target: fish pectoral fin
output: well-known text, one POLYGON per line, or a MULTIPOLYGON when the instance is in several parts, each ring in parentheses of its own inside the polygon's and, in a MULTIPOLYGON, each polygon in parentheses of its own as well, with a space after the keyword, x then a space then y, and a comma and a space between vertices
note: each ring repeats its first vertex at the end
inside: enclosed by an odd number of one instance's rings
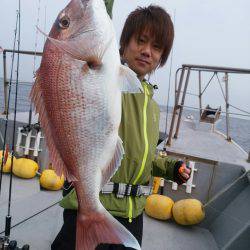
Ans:
POLYGON ((75 58, 79 59, 80 61, 81 59, 81 57, 80 59, 78 55, 77 57, 77 50, 70 46, 69 45, 66 41, 61 41, 57 39, 55 39, 51 37, 44 32, 37 26, 36 27, 40 33, 41 33, 52 43, 59 49, 64 51, 69 54, 75 58))
POLYGON ((81 50, 76 46, 73 45, 75 44, 66 41, 62 41, 49 37, 48 36, 49 41, 53 43, 57 48, 65 52, 71 56, 75 59, 77 59, 83 61, 87 61, 87 55, 83 54, 81 50))
POLYGON ((128 67, 123 65, 120 65, 120 69, 119 80, 120 88, 122 92, 139 93, 142 91, 141 83, 137 76, 135 72, 128 67))
MULTIPOLYGON (((67 41, 60 40, 50 37, 42 31, 37 27, 37 28, 43 35, 47 37, 47 39, 59 49, 65 52, 71 56, 75 59, 86 62, 89 69, 94 69, 92 70, 99 69, 102 65, 102 58, 105 52, 109 46, 110 45, 110 41, 109 41, 104 45, 106 46, 101 46, 101 47, 94 43, 88 48, 86 48, 83 46, 79 46, 79 45, 76 39, 72 39, 67 41)), ((85 31, 80 36, 84 36, 88 33, 93 31, 94 30, 90 29, 85 31)))
POLYGON ((121 165, 121 161, 123 157, 124 151, 124 149, 122 143, 123 143, 120 137, 118 137, 118 139, 114 155, 110 163, 107 167, 102 170, 102 181, 101 188, 106 184, 115 173, 120 165, 121 165))

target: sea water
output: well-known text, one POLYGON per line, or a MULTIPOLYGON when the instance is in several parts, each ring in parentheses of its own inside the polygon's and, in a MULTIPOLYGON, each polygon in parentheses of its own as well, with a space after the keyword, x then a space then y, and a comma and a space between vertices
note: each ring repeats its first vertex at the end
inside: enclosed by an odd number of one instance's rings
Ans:
MULTIPOLYGON (((229 132, 230 137, 240 145, 246 152, 250 152, 250 119, 242 119, 234 117, 230 117, 230 121, 229 125, 230 133, 229 132)), ((27 83, 23 82, 19 84, 18 90, 17 107, 17 112, 28 112, 30 109, 30 103, 29 94, 33 83, 27 83)), ((4 101, 3 80, 4 79, 0 78, 0 112, 4 112, 4 101)), ((15 96, 16 90, 16 85, 15 82, 12 86, 12 89, 10 97, 10 113, 14 111, 15 96)), ((226 135, 226 120, 224 116, 221 116, 220 121, 217 126, 218 129, 226 135)), ((197 119, 200 113, 190 110, 186 110, 183 115, 185 116, 191 113, 197 119)), ((166 117, 166 107, 160 105, 161 113, 161 117, 166 117)), ((161 126, 165 131, 165 124, 161 126)), ((166 118, 161 119, 164 121, 166 118)), ((170 125, 168 124, 168 130, 170 125)), ((171 108, 170 111, 171 113, 171 108)))

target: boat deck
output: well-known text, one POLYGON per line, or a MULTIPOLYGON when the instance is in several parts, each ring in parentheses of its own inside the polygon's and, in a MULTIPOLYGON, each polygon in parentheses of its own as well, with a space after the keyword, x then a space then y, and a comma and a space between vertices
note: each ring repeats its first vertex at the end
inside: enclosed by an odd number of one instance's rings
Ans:
MULTIPOLYGON (((212 172, 215 187, 209 185, 208 190, 199 191, 204 188, 204 178, 207 180, 210 175, 206 172, 210 169, 205 165, 200 168, 195 180, 196 187, 192 195, 194 196, 198 193, 219 193, 214 202, 210 202, 211 206, 206 207, 206 214, 207 222, 198 226, 186 227, 178 225, 173 220, 165 221, 161 221, 155 220, 144 214, 144 234, 142 246, 142 250, 190 249, 195 250, 215 250, 220 249, 235 250, 248 250, 250 245, 249 232, 250 234, 250 216, 249 212, 250 200, 249 171, 244 177, 240 178, 241 172, 241 166, 248 170, 250 164, 246 162, 246 154, 236 143, 227 143, 225 148, 225 137, 220 134, 212 132, 210 128, 194 123, 194 121, 185 121, 181 123, 181 128, 178 140, 173 140, 172 147, 167 150, 177 156, 192 156, 199 159, 202 158, 216 162, 225 162, 234 167, 219 165, 218 169, 212 172), (228 186, 228 181, 237 183, 230 186, 223 192, 220 190, 228 186), (220 174, 225 170, 227 174, 225 179, 225 174, 220 174), (205 156, 201 151, 205 150, 205 156), (242 210, 238 213, 239 208, 242 210), (234 222, 238 220, 238 224, 234 222)), ((50 249, 50 245, 61 228, 62 222, 62 209, 57 203, 61 198, 61 191, 48 191, 40 190, 38 178, 27 180, 13 177, 12 198, 11 209, 10 213, 12 217, 12 226, 16 226, 11 231, 11 235, 10 239, 17 240, 19 246, 29 244, 32 250, 45 250, 50 249)), ((3 236, 8 205, 9 175, 4 174, 0 199, 0 232, 3 236)), ((17 119, 20 124, 27 123, 28 113, 19 113, 17 119)), ((173 200, 179 200, 178 194, 181 190, 171 192, 173 200)), ((189 197, 182 193, 181 198, 189 197)))
MULTIPOLYGON (((62 214, 63 210, 58 204, 53 206, 61 197, 61 191, 41 191, 39 185, 38 179, 37 178, 26 180, 15 177, 13 177, 13 192, 11 209, 12 221, 12 226, 34 215, 35 216, 13 228, 11 231, 11 238, 9 239, 17 240, 19 246, 23 246, 25 244, 29 244, 31 250, 49 250, 51 244, 61 227, 62 223, 62 214), (51 205, 50 208, 38 214, 37 213, 43 210, 51 205)), ((144 232, 142 250, 150 250, 154 249, 158 250, 175 249, 186 249, 186 246, 191 249, 196 250, 204 249, 205 250, 214 250, 218 249, 215 241, 211 233, 206 229, 198 226, 190 227, 184 227, 178 225, 172 221, 159 221, 151 218, 144 214, 144 232)), ((3 179, 2 194, 0 198, 0 232, 4 231, 5 223, 5 217, 7 214, 8 186, 9 176, 4 174, 3 179)))

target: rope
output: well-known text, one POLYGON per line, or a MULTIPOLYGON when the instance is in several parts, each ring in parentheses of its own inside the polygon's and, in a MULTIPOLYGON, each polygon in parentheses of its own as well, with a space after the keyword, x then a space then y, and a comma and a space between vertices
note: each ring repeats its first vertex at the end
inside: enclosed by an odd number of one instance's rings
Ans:
POLYGON ((226 101, 226 97, 224 92, 220 81, 218 75, 216 71, 216 76, 219 83, 220 88, 223 95, 225 101, 226 101))
MULTIPOLYGON (((219 84, 221 91, 225 101, 226 101, 226 97, 222 87, 221 82, 218 76, 217 72, 213 73, 215 74, 219 84)), ((229 103, 230 106, 246 114, 250 115, 250 112, 247 111, 237 107, 229 103)), ((213 75, 206 87, 202 93, 203 94, 205 90, 213 78, 215 76, 213 75)), ((239 115, 246 116, 241 114, 236 113, 228 113, 230 114, 239 115)), ((189 95, 194 95, 191 93, 189 93, 189 95)), ((208 109, 203 109, 206 110, 210 110, 208 109)), ((224 113, 226 112, 221 112, 224 113)))
MULTIPOLYGON (((250 113, 246 111, 245 112, 249 115, 247 115, 237 113, 230 112, 227 114, 235 115, 239 116, 250 117, 250 113)), ((200 108, 192 107, 193 106, 182 105, 178 105, 189 109, 198 110, 200 110, 200 108)), ((202 109, 202 111, 214 111, 214 109, 202 109)), ((219 111, 222 113, 226 114, 226 112, 224 111, 219 111)), ((239 109, 240 111, 244 112, 244 111, 239 109)), ((232 107, 234 107, 233 105, 232 107)))
MULTIPOLYGON (((231 115, 235 115, 239 116, 250 117, 250 115, 248 112, 249 115, 244 115, 242 114, 229 112, 228 114, 231 115)), ((201 109, 189 106, 183 105, 179 105, 185 108, 197 110, 199 110, 201 109)), ((201 110, 211 111, 215 111, 212 109, 203 109, 201 110)), ((225 114, 228 112, 223 111, 219 111, 223 114, 225 114)))
POLYGON ((207 88, 214 77, 215 76, 215 72, 214 72, 213 76, 212 76, 207 84, 201 94, 202 96, 203 94, 207 88))
POLYGON ((230 106, 240 111, 249 115, 250 115, 250 112, 244 110, 232 105, 233 104, 229 104, 230 106))

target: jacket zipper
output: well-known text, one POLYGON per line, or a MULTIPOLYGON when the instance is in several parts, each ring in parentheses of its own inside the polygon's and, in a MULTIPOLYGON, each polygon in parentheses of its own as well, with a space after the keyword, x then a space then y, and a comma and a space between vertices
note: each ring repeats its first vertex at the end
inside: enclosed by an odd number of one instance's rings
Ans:
MULTIPOLYGON (((149 149, 147 131, 147 112, 148 100, 149 92, 146 85, 144 87, 144 97, 145 95, 143 110, 143 130, 144 134, 145 148, 142 162, 139 173, 133 183, 133 185, 135 185, 139 179, 141 177, 144 170, 148 154, 149 149)), ((130 224, 132 222, 133 214, 133 205, 131 196, 129 196, 129 213, 128 215, 130 224)))

